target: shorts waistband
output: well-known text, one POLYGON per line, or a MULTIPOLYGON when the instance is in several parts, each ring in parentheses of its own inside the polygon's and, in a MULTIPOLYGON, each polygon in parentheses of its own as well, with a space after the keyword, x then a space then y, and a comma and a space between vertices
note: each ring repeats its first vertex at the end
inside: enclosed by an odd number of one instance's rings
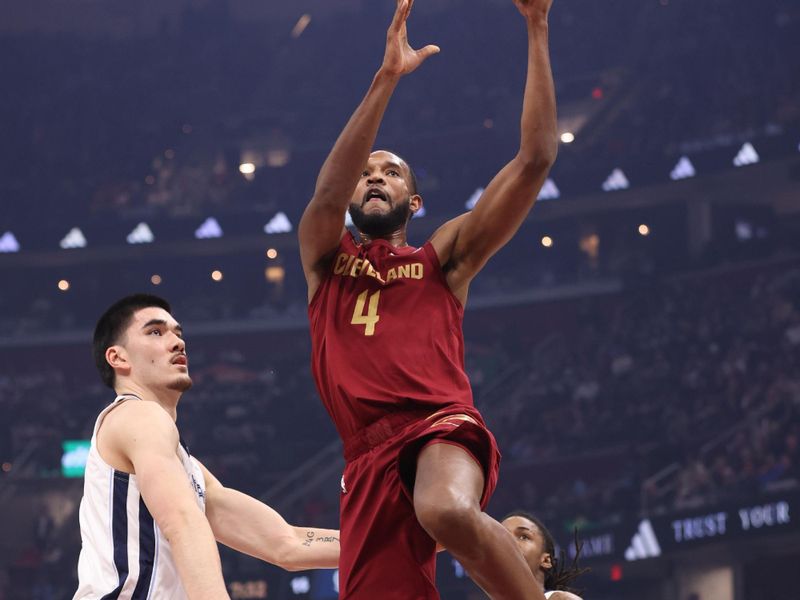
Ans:
POLYGON ((384 442, 400 432, 410 423, 416 421, 427 421, 435 425, 442 421, 453 419, 460 421, 468 421, 481 426, 485 426, 480 415, 474 407, 454 405, 432 412, 428 410, 412 410, 390 413, 363 428, 343 441, 345 461, 351 460, 384 442))
POLYGON ((343 441, 344 451, 344 458, 348 461, 354 459, 362 454, 386 441, 401 431, 405 426, 414 421, 420 421, 431 415, 430 411, 413 410, 387 414, 376 421, 366 426, 343 441))

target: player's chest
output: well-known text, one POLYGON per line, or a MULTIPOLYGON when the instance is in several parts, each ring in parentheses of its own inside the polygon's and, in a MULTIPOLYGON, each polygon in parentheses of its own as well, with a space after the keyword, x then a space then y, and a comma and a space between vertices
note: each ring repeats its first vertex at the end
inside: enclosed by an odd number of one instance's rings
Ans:
POLYGON ((353 253, 344 251, 338 254, 331 265, 331 276, 333 283, 340 287, 346 288, 365 287, 382 287, 407 288, 405 284, 417 282, 422 283, 435 276, 432 267, 422 251, 418 251, 410 254, 398 255, 386 251, 370 253, 362 252, 353 253))

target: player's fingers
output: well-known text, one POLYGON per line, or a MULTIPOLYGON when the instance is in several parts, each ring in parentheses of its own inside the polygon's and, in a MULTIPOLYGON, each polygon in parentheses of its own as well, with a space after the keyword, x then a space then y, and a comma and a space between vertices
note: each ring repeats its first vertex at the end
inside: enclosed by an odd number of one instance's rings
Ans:
POLYGON ((390 26, 390 31, 394 32, 398 32, 402 27, 405 21, 407 14, 409 0, 398 0, 396 11, 394 15, 393 20, 390 26))
POLYGON ((421 59, 423 61, 431 56, 440 53, 440 48, 435 45, 429 45, 416 52, 421 59))

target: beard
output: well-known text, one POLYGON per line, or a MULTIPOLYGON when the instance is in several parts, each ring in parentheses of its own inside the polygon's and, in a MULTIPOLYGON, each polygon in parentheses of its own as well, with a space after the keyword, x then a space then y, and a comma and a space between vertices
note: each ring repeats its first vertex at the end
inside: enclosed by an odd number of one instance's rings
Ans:
POLYGON ((167 386, 167 388, 174 391, 183 392, 188 391, 192 387, 193 383, 191 377, 187 374, 178 377, 170 382, 167 386))
POLYGON ((387 213, 374 213, 368 214, 364 212, 362 205, 350 204, 348 211, 356 228, 362 233, 374 239, 386 237, 404 226, 409 220, 411 213, 409 198, 403 202, 396 204, 392 210, 387 213))

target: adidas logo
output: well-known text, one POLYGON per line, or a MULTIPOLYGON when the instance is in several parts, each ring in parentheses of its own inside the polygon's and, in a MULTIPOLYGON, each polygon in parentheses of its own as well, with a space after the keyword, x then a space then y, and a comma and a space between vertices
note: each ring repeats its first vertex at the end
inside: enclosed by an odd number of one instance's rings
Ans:
POLYGON ((760 158, 752 144, 748 142, 744 144, 736 156, 733 161, 734 166, 739 167, 755 164, 759 162, 760 158))
POLYGON ((472 211, 477 204, 485 190, 483 187, 479 187, 473 193, 470 197, 465 204, 466 209, 472 211))
POLYGON ((412 218, 420 218, 426 216, 427 212, 423 205, 417 212, 413 214, 412 218))
POLYGON ((212 217, 208 217, 195 232, 196 239, 205 239, 220 238, 224 235, 221 227, 216 219, 212 217))
POLYGON ((264 229, 265 233, 270 234, 288 233, 292 231, 292 225, 285 213, 279 212, 265 225, 264 229))
POLYGON ((0 253, 14 253, 19 252, 20 246, 18 242, 11 231, 4 233, 2 237, 0 237, 0 253))
POLYGON ((83 248, 87 246, 87 241, 83 233, 79 228, 75 227, 70 230, 65 237, 61 240, 59 245, 63 249, 68 249, 83 248))
POLYGON ((614 169, 602 186, 602 189, 607 192, 627 189, 630 187, 630 183, 623 171, 620 168, 614 169))
POLYGON ((538 200, 552 200, 560 198, 560 191, 552 179, 548 178, 543 185, 538 195, 538 200))
POLYGON ((696 171, 692 163, 687 156, 683 156, 679 161, 671 172, 670 174, 670 178, 675 181, 686 179, 696 176, 696 171))
POLYGON ((639 525, 637 533, 632 538, 631 545, 625 552, 625 559, 628 561, 633 561, 661 556, 661 549, 649 519, 644 519, 639 525))
POLYGON ((155 239, 150 227, 145 223, 143 222, 138 224, 134 230, 128 235, 126 239, 129 244, 139 244, 152 243, 155 239))

